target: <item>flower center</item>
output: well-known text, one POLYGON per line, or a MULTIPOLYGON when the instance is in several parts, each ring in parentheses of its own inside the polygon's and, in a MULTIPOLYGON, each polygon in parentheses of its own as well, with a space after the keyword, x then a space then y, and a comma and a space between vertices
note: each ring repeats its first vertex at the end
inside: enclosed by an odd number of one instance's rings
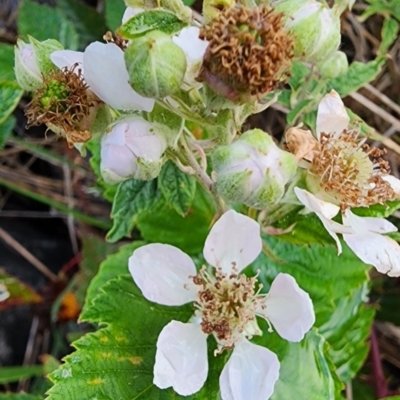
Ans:
POLYGON ((215 276, 208 274, 204 265, 199 273, 193 279, 194 283, 198 286, 198 299, 195 305, 198 309, 197 314, 201 316, 201 326, 204 333, 209 334, 214 334, 218 342, 220 351, 226 348, 232 348, 234 344, 240 341, 243 336, 250 337, 256 334, 260 336, 261 332, 257 325, 256 318, 256 311, 258 307, 262 307, 262 301, 264 296, 259 294, 263 284, 259 284, 255 276, 250 278, 242 274, 237 274, 237 269, 233 266, 231 275, 225 274, 219 267, 215 271, 215 276))
POLYGON ((369 146, 365 144, 366 139, 359 139, 357 132, 344 130, 341 134, 337 135, 321 133, 320 150, 315 155, 310 169, 311 177, 326 193, 329 198, 333 198, 343 209, 351 207, 368 206, 373 204, 382 203, 395 197, 395 193, 391 187, 382 177, 390 172, 388 163, 380 157, 386 152, 369 146))

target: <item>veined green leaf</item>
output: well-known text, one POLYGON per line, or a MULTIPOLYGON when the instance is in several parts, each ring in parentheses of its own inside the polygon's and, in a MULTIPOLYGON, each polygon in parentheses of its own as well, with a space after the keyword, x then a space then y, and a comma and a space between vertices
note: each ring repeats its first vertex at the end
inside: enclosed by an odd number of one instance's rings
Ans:
POLYGON ((0 124, 3 124, 17 106, 21 97, 22 97, 23 91, 16 82, 8 81, 0 81, 0 124))
POLYGON ((177 33, 187 25, 183 22, 172 12, 164 10, 150 10, 137 14, 130 19, 118 29, 118 33, 125 39, 133 39, 142 36, 151 31, 156 30, 169 34, 177 33))

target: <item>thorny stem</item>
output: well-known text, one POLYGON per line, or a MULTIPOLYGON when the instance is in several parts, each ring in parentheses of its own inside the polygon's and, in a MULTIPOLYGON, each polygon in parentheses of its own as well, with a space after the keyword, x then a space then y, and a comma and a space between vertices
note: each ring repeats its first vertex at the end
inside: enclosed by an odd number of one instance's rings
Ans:
POLYGON ((383 371, 379 349, 378 341, 374 327, 372 327, 371 332, 371 343, 370 354, 372 363, 373 371, 372 370, 373 375, 373 379, 375 388, 375 392, 378 399, 384 398, 389 395, 388 391, 385 377, 383 371))
POLYGON ((179 141, 179 146, 185 156, 187 162, 193 169, 197 178, 210 193, 213 197, 216 206, 219 213, 225 213, 226 209, 222 201, 215 191, 215 187, 214 183, 203 168, 201 166, 192 152, 189 148, 184 135, 182 135, 179 141))

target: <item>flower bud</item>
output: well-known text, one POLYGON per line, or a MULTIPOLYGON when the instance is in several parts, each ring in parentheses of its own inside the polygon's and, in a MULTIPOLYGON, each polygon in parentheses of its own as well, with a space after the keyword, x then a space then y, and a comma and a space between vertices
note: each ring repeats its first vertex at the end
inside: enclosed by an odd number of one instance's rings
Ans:
POLYGON ((112 184, 131 178, 142 180, 149 180, 155 178, 159 173, 163 162, 162 156, 167 146, 164 137, 154 132, 154 126, 150 123, 139 117, 129 117, 118 122, 112 127, 111 131, 103 137, 101 145, 101 162, 100 169, 103 177, 106 182, 112 184))
POLYGON ((269 134, 257 129, 246 132, 237 140, 231 144, 218 147, 212 155, 213 166, 217 174, 216 186, 218 193, 228 201, 233 202, 241 202, 251 207, 262 209, 276 205, 284 195, 286 183, 296 174, 297 165, 295 157, 291 154, 278 148, 269 134))
POLYGON ((273 4, 276 11, 284 13, 286 18, 285 26, 290 32, 294 40, 294 52, 295 56, 305 61, 312 62, 318 62, 322 61, 331 55, 338 48, 341 39, 340 30, 340 17, 335 8, 331 9, 325 5, 315 0, 302 1, 296 0, 281 0, 273 4))
POLYGON ((158 31, 153 31, 142 37, 135 39, 128 47, 125 52, 125 62, 129 74, 131 86, 135 91, 143 96, 153 98, 163 98, 179 90, 185 74, 186 68, 186 59, 185 54, 182 49, 173 42, 169 35, 158 31))
POLYGON ((26 43, 20 39, 17 42, 17 46, 15 46, 15 72, 16 78, 19 84, 24 90, 31 91, 35 90, 41 87, 43 82, 43 75, 45 75, 56 68, 50 59, 50 54, 57 50, 62 49, 62 45, 55 40, 50 39, 42 42, 37 41, 33 37, 29 37, 29 43, 26 43))
POLYGON ((348 61, 347 57, 345 53, 341 51, 336 51, 333 55, 324 61, 318 64, 318 66, 322 79, 333 79, 346 73, 348 69, 348 61))

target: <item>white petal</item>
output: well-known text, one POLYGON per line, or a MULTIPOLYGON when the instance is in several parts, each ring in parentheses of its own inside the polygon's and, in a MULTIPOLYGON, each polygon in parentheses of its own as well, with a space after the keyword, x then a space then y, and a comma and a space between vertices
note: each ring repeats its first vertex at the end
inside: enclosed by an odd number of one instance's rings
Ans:
POLYGON ((201 40, 199 37, 200 29, 197 27, 188 27, 182 29, 178 35, 172 37, 173 42, 181 48, 184 52, 187 58, 188 63, 196 63, 201 61, 208 46, 208 41, 201 40))
POLYGON ((341 209, 335 205, 321 200, 312 194, 305 190, 295 187, 294 190, 300 202, 304 204, 306 208, 310 210, 316 214, 323 224, 329 235, 335 240, 338 250, 338 254, 341 254, 342 248, 340 241, 336 233, 352 233, 353 231, 351 227, 345 226, 331 220, 339 211, 341 209))
POLYGON ((305 190, 295 187, 294 190, 296 195, 301 203, 305 205, 310 211, 317 213, 322 214, 325 218, 330 219, 337 215, 340 210, 340 207, 331 203, 318 199, 316 196, 305 190))
POLYGON ((265 300, 266 309, 262 310, 262 315, 270 321, 280 336, 285 339, 292 342, 297 342, 303 339, 304 335, 311 329, 315 321, 315 315, 312 302, 308 294, 299 287, 295 279, 288 274, 280 273, 273 281, 268 295, 265 300))
POLYGON ((145 98, 136 93, 129 84, 129 76, 125 66, 124 55, 123 51, 116 45, 112 43, 105 44, 98 42, 94 42, 87 47, 84 53, 84 74, 85 80, 96 95, 106 103, 115 108, 121 110, 142 110, 150 112, 153 108, 155 103, 154 99, 145 98))
POLYGON ((387 176, 383 176, 382 179, 389 183, 397 196, 400 197, 400 180, 395 177, 392 175, 385 175, 387 176))
POLYGON ((220 388, 222 400, 265 400, 269 399, 273 392, 275 384, 279 377, 280 364, 277 355, 264 347, 253 344, 245 339, 236 346, 230 358, 224 368, 220 377, 220 388))
POLYGON ((355 234, 343 235, 344 240, 354 253, 365 263, 374 266, 380 273, 386 273, 390 276, 400 276, 400 247, 398 243, 389 237, 374 233, 361 233, 355 234))
POLYGON ((84 74, 83 67, 83 52, 74 51, 70 50, 59 50, 54 52, 50 55, 51 61, 60 69, 67 67, 68 69, 77 63, 79 68, 84 74))
POLYGON ((164 244, 157 243, 143 246, 133 252, 132 256, 129 259, 129 270, 135 282, 142 292, 145 298, 153 302, 165 305, 174 306, 178 306, 193 301, 197 298, 196 288, 189 276, 196 276, 196 268, 191 258, 176 247, 164 244))
POLYGON ((175 321, 171 321, 168 325, 165 326, 158 337, 156 357, 154 368, 154 384, 162 389, 172 387, 179 395, 186 396, 193 394, 200 390, 206 380, 208 371, 207 344, 207 335, 202 332, 200 325, 175 321))
POLYGON ((238 213, 233 210, 229 210, 221 216, 212 228, 206 240, 203 253, 206 260, 210 265, 217 267, 221 267, 224 272, 229 273, 232 271, 232 267, 236 266, 238 272, 254 261, 260 253, 262 249, 262 242, 260 234, 260 227, 258 223, 250 218, 238 213))
POLYGON ((332 133, 340 133, 347 128, 350 120, 346 111, 343 103, 338 93, 333 90, 325 96, 320 103, 318 108, 316 125, 317 131, 317 138, 319 139, 322 132, 327 134, 332 133))
POLYGON ((126 23, 127 21, 137 14, 142 13, 140 12, 146 11, 142 8, 139 8, 127 7, 123 15, 122 20, 122 24, 126 23))
POLYGON ((353 228, 354 233, 358 233, 362 234, 367 232, 384 233, 396 232, 397 228, 395 225, 383 218, 369 217, 361 217, 356 215, 349 210, 346 210, 343 216, 343 224, 353 228))

